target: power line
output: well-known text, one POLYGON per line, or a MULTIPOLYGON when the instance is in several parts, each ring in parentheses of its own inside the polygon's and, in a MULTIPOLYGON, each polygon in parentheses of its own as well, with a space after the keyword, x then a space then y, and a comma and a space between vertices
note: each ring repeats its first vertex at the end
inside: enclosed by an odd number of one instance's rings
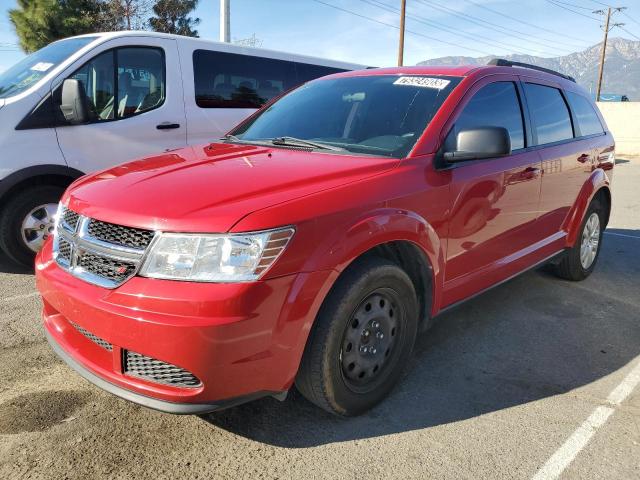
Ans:
MULTIPOLYGON (((634 18, 629 15, 626 11, 622 11, 621 13, 628 18, 628 19, 637 24, 640 25, 640 22, 638 21, 634 18)), ((590 0, 593 1, 593 2, 602 6, 614 8, 609 4, 595 0, 590 0)), ((631 34, 631 35, 635 37, 635 35, 631 34)))
POLYGON ((596 18, 578 11, 572 9, 568 7, 562 5, 551 0, 544 0, 551 4, 555 6, 571 12, 573 13, 584 17, 595 21, 600 22, 600 20, 596 18))
POLYGON ((590 12, 593 10, 592 8, 579 5, 572 3, 567 2, 559 0, 554 0, 555 3, 562 4, 570 7, 575 8, 586 10, 590 12))
MULTIPOLYGON (((465 0, 466 2, 500 16, 534 28, 537 30, 541 30, 557 35, 559 32, 530 23, 526 21, 499 11, 485 5, 480 4, 473 0, 465 0)), ((583 40, 578 37, 574 37, 563 33, 562 36, 569 38, 582 42, 583 40)), ((570 44, 580 48, 585 48, 589 46, 581 43, 581 45, 575 44, 570 44)), ((543 37, 537 36, 537 38, 545 38, 543 37)))
MULTIPOLYGON (((502 49, 506 48, 509 52, 514 52, 514 46, 495 40, 485 36, 475 34, 473 35, 467 34, 445 25, 432 21, 414 14, 406 17, 412 20, 429 26, 433 28, 447 32, 473 40, 476 42, 483 43, 492 47, 502 49)), ((376 0, 358 0, 360 1, 377 7, 394 14, 400 14, 399 10, 391 6, 376 0)), ((521 53, 523 52, 515 51, 515 53, 521 53)))
POLYGON ((419 2, 436 10, 456 16, 468 22, 478 25, 483 28, 487 28, 486 25, 488 25, 504 34, 521 39, 529 43, 532 43, 540 45, 546 49, 553 48, 554 52, 549 54, 549 50, 539 50, 548 55, 554 56, 558 56, 557 50, 564 50, 565 53, 573 53, 573 51, 565 48, 559 48, 557 44, 551 45, 542 42, 538 40, 534 40, 526 37, 516 30, 493 23, 455 10, 444 6, 434 4, 425 0, 418 0, 419 2))
POLYGON ((640 40, 640 37, 637 36, 623 27, 621 26, 619 26, 619 28, 636 39, 639 40, 640 40))
MULTIPOLYGON (((351 11, 325 2, 321 0, 312 0, 312 1, 361 18, 389 27, 400 30, 398 26, 378 20, 374 18, 351 11)), ((452 42, 447 41, 409 30, 404 30, 408 33, 428 39, 437 42, 445 44, 466 50, 474 51, 486 55, 491 55, 493 54, 470 47, 465 46, 452 42)))

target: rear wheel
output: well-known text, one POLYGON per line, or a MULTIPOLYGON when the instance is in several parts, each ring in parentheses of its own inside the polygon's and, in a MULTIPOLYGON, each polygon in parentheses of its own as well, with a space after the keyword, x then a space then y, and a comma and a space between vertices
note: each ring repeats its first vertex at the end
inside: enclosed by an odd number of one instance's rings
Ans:
POLYGON ((27 266, 33 265, 35 254, 39 251, 46 240, 53 232, 56 211, 58 202, 64 191, 62 187, 42 185, 28 188, 13 196, 7 203, 0 214, 0 247, 10 259, 17 263, 27 266))
POLYGON ((347 416, 360 414, 380 402, 389 392, 401 376, 412 351, 417 331, 418 305, 413 285, 407 274, 397 265, 384 259, 370 258, 349 268, 338 281, 322 307, 308 341, 296 381, 296 386, 307 399, 331 413, 347 416))
POLYGON ((566 254, 556 267, 556 274, 560 277, 568 280, 579 281, 588 277, 594 269, 600 252, 602 241, 602 236, 605 224, 605 217, 606 213, 600 202, 595 198, 591 203, 583 221, 581 233, 575 244, 566 254))

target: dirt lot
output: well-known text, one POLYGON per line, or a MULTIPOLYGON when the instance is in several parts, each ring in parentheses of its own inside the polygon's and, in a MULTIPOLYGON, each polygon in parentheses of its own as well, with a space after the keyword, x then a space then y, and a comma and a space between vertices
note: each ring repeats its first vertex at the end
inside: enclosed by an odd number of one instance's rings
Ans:
POLYGON ((419 339, 411 371, 387 401, 365 416, 344 421, 318 410, 294 393, 283 403, 269 398, 202 418, 170 416, 138 407, 98 390, 75 374, 54 355, 44 340, 32 275, 13 269, 0 260, 0 478, 389 478, 533 478, 553 478, 562 471, 563 478, 640 479, 640 387, 636 388, 640 375, 640 159, 619 160, 615 174, 614 213, 604 239, 604 249, 593 277, 579 284, 560 281, 542 269, 528 273, 444 315, 434 329, 419 339))

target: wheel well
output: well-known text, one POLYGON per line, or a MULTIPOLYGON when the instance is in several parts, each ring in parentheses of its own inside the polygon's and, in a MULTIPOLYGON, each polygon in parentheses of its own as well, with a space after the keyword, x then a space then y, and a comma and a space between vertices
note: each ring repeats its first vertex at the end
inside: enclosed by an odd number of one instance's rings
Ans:
POLYGON ((60 174, 47 174, 43 175, 38 175, 24 179, 14 185, 5 192, 0 199, 0 203, 6 204, 7 200, 20 191, 35 186, 47 185, 58 186, 62 188, 68 187, 75 179, 74 177, 60 174))
POLYGON ((605 229, 609 220, 611 208, 611 194, 609 188, 604 187, 599 190, 595 193, 594 199, 597 199, 603 206, 605 210, 606 215, 605 222, 605 229))
POLYGON ((433 281, 433 271, 428 259, 420 247, 409 241, 394 241, 379 245, 364 253, 360 258, 367 256, 373 255, 387 259, 395 263, 403 269, 411 279, 415 289, 419 304, 419 318, 421 321, 421 328, 427 328, 429 323, 431 310, 433 281))

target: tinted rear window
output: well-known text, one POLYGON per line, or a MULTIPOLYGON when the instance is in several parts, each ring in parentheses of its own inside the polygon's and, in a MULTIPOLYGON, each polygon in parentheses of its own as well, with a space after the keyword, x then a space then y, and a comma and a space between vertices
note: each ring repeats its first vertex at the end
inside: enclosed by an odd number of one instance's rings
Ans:
POLYGON ((344 71, 343 69, 261 57, 205 50, 196 50, 193 55, 196 104, 203 108, 259 108, 268 101, 286 91, 304 82, 323 76, 344 71))
POLYGON ((572 109, 578 126, 580 135, 585 136, 604 133, 604 130, 598 116, 589 100, 581 95, 571 92, 566 92, 567 98, 572 109))
POLYGON ((537 137, 537 144, 540 145, 552 143, 573 138, 573 132, 569 110, 559 89, 535 84, 525 83, 524 87, 529 109, 532 117, 534 132, 537 137))

